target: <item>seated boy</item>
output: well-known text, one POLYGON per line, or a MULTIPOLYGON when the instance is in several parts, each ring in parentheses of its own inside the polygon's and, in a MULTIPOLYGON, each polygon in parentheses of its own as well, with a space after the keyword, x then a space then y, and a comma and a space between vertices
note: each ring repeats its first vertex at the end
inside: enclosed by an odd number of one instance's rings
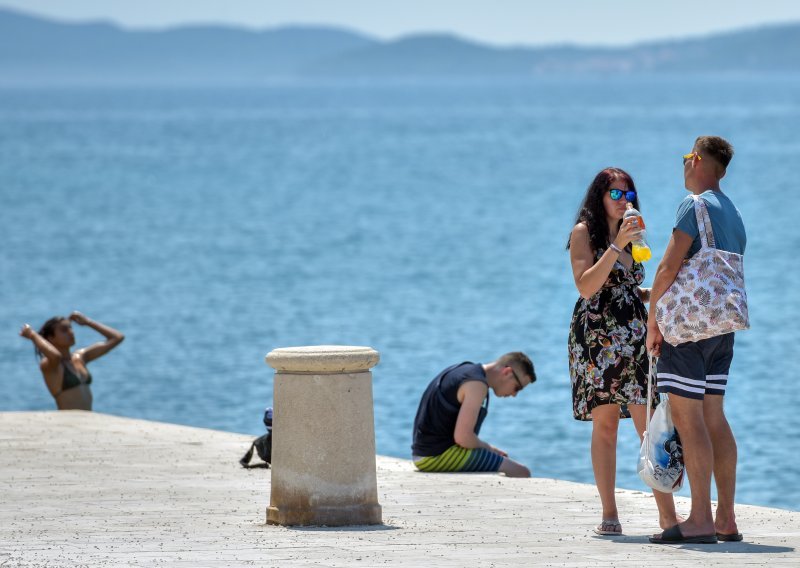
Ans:
POLYGON ((506 453, 481 440, 478 435, 482 423, 488 411, 490 387, 498 397, 514 397, 524 388, 535 381, 536 377, 531 360, 523 352, 510 352, 491 363, 479 364, 467 362, 451 366, 441 372, 428 386, 422 397, 414 423, 412 451, 414 463, 419 470, 425 472, 499 472, 511 477, 530 477, 530 469, 508 458, 506 453))

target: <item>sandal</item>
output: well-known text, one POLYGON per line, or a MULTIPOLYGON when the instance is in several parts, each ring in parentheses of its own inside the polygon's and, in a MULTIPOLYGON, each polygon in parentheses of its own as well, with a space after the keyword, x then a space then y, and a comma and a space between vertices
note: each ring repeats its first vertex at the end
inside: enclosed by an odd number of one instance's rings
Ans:
POLYGON ((678 524, 660 533, 649 537, 649 542, 656 544, 717 544, 719 539, 716 534, 691 536, 689 537, 683 535, 678 524))
POLYGON ((622 535, 622 527, 621 523, 617 520, 609 520, 603 519, 600 525, 599 525, 592 530, 598 535, 607 536, 622 535))

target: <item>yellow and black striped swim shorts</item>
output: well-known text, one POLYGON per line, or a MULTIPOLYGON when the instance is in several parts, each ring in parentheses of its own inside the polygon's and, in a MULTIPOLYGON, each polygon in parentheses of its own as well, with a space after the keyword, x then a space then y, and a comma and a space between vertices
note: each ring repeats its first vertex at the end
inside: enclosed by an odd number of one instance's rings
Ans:
POLYGON ((422 472, 497 472, 503 460, 502 456, 489 450, 481 448, 475 449, 468 449, 454 445, 438 456, 414 457, 415 466, 422 472))

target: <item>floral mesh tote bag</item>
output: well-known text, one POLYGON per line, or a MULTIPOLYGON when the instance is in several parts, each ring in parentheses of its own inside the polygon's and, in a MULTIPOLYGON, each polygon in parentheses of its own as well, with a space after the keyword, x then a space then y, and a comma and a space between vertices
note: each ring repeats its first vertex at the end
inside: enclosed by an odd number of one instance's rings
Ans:
POLYGON ((673 283, 656 304, 656 320, 665 340, 672 345, 696 341, 750 328, 743 265, 743 255, 716 249, 713 230, 705 201, 693 194, 695 212, 702 247, 693 257, 684 262, 673 283))

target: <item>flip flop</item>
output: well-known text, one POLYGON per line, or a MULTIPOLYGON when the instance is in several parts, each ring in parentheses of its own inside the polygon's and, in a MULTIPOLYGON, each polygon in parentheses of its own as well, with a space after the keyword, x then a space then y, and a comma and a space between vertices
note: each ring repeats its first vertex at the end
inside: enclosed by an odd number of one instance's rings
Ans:
POLYGON ((739 542, 743 540, 743 535, 740 533, 721 533, 717 532, 716 536, 719 541, 728 542, 739 542))
POLYGON ((656 544, 716 544, 718 539, 716 534, 706 535, 701 535, 686 537, 681 532, 679 525, 674 526, 665 530, 659 535, 654 535, 648 538, 650 542, 656 544))
POLYGON ((602 520, 601 524, 594 528, 593 531, 597 534, 603 536, 615 536, 622 535, 622 527, 620 522, 616 520, 602 520), (614 530, 603 529, 603 527, 613 527, 614 530))

